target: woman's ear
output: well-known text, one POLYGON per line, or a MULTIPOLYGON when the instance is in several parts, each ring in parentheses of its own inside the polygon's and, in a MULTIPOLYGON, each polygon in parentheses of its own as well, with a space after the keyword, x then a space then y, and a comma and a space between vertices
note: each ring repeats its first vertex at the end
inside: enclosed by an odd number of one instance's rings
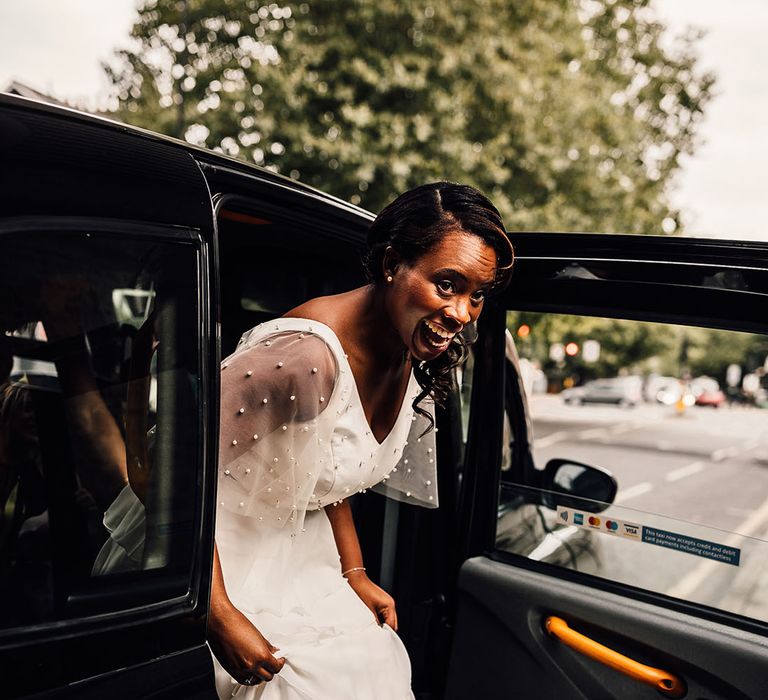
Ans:
POLYGON ((385 250, 382 262, 382 274, 384 279, 394 276, 401 261, 401 258, 392 246, 388 246, 385 250))

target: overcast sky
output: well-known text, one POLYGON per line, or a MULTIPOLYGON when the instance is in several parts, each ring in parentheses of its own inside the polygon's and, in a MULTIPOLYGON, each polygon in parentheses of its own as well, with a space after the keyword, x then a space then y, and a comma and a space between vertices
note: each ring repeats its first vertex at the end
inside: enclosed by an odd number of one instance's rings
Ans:
MULTIPOLYGON (((701 133, 704 142, 694 157, 686 160, 672 200, 686 212, 687 234, 728 238, 768 240, 768 188, 765 177, 768 149, 768 0, 655 0, 659 15, 676 34, 692 24, 708 32, 699 45, 702 67, 713 71, 718 75, 717 96, 710 104, 701 133)), ((4 0, 0 6, 0 90, 15 79, 52 95, 88 106, 97 106, 107 91, 107 82, 99 64, 110 57, 113 48, 126 45, 134 14, 135 0, 4 0)))

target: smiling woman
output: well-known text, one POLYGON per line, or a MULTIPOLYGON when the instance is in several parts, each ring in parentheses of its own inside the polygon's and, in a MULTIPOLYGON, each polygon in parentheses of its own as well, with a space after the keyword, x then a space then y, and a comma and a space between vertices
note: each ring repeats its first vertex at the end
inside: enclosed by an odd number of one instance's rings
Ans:
MULTIPOLYGON (((464 360, 466 349, 460 329, 476 320, 486 295, 507 285, 514 259, 514 253, 499 212, 484 195, 472 187, 441 182, 421 186, 402 195, 384 209, 371 226, 368 236, 369 252, 365 260, 366 270, 375 287, 381 287, 383 281, 391 285, 393 294, 385 294, 385 300, 396 300, 389 312, 390 318, 397 318, 396 329, 404 322, 403 314, 414 312, 396 308, 398 303, 404 306, 407 296, 399 293, 408 291, 396 273, 400 267, 404 281, 423 280, 422 290, 433 296, 429 301, 431 317, 422 309, 423 325, 419 334, 427 350, 427 356, 420 356, 405 338, 400 336, 413 355, 424 362, 414 364, 414 373, 423 390, 416 403, 430 394, 439 402, 446 397, 450 386, 450 371, 464 360), (450 342, 444 344, 445 334, 452 335, 450 342)), ((415 322, 411 332, 415 336, 417 330, 415 322)))
POLYGON ((221 440, 217 550, 221 563, 214 568, 209 640, 217 659, 217 685, 220 697, 276 698, 411 699, 409 660, 397 632, 395 600, 367 576, 347 497, 375 486, 385 495, 430 507, 437 507, 433 403, 442 401, 450 385, 450 371, 462 361, 467 347, 460 331, 477 320, 487 295, 507 282, 514 254, 497 211, 481 193, 467 186, 436 182, 407 192, 385 208, 370 228, 366 269, 371 283, 345 293, 311 300, 245 334, 235 352, 222 365, 221 440))

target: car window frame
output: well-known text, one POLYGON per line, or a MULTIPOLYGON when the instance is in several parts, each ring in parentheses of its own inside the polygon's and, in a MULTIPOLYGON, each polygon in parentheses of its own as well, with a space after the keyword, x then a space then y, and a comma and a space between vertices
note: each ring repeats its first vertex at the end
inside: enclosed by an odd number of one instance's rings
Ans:
POLYGON ((217 360, 210 351, 216 347, 211 329, 209 269, 210 265, 209 245, 201 230, 191 227, 102 218, 52 215, 46 216, 12 217, 0 221, 0 244, 13 235, 41 233, 92 233, 107 237, 140 239, 180 245, 192 245, 196 252, 195 286, 198 294, 197 335, 198 372, 200 393, 197 410, 201 436, 197 444, 198 494, 195 501, 191 552, 188 571, 184 576, 187 585, 185 594, 169 595, 163 599, 104 612, 36 624, 0 629, 0 653, 12 648, 56 641, 90 634, 99 629, 126 627, 152 620, 199 615, 200 611, 206 612, 208 580, 205 552, 212 537, 213 517, 215 462, 211 460, 217 450, 218 434, 212 430, 216 418, 209 393, 218 394, 217 360))

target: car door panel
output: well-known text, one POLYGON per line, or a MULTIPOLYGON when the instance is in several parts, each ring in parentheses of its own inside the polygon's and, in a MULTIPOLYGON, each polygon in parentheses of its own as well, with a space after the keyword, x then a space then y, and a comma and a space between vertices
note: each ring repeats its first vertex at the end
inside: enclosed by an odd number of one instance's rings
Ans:
MULTIPOLYGON (((544 466, 533 459, 534 442, 517 362, 503 362, 504 309, 643 321, 764 334, 768 331, 768 245, 760 243, 567 234, 522 234, 513 236, 517 255, 514 278, 499 306, 489 308, 480 323, 464 485, 465 549, 459 581, 456 624, 445 697, 596 698, 659 698, 657 690, 570 649, 545 631, 546 617, 556 614, 578 632, 635 661, 679 675, 687 686, 686 698, 764 698, 768 681, 768 624, 669 595, 566 569, 552 556, 545 561, 527 551, 508 554, 490 517, 489 498, 499 504, 500 482, 520 494, 522 507, 503 503, 495 516, 504 518, 503 536, 510 542, 525 525, 508 511, 517 507, 542 511, 554 507, 540 487, 544 466), (517 404, 506 410, 514 423, 511 468, 499 471, 502 416, 498 406, 513 386, 517 404)), ((557 532, 547 529, 546 537, 569 552, 562 560, 573 558, 573 548, 558 540, 557 532)), ((649 547, 645 542, 628 547, 649 547)))
POLYGON ((75 700, 102 700, 106 698, 145 698, 153 700, 175 700, 182 698, 193 700, 207 700, 215 696, 212 689, 214 685, 213 671, 210 662, 211 654, 207 645, 203 644, 183 651, 165 655, 153 661, 141 663, 115 671, 107 671, 93 677, 47 691, 23 696, 33 700, 43 700, 64 698, 75 700))
POLYGON ((587 700, 609 700, 621 698, 660 698, 658 691, 567 648, 545 631, 545 620, 550 614, 565 618, 570 626, 612 649, 641 662, 680 675, 687 684, 687 697, 714 700, 747 700, 765 696, 766 639, 762 636, 601 590, 597 601, 594 588, 478 556, 465 562, 459 578, 460 610, 457 621, 453 659, 447 685, 446 699, 470 697, 497 698, 583 698, 587 700), (761 673, 750 673, 749 669, 761 669, 761 673))

